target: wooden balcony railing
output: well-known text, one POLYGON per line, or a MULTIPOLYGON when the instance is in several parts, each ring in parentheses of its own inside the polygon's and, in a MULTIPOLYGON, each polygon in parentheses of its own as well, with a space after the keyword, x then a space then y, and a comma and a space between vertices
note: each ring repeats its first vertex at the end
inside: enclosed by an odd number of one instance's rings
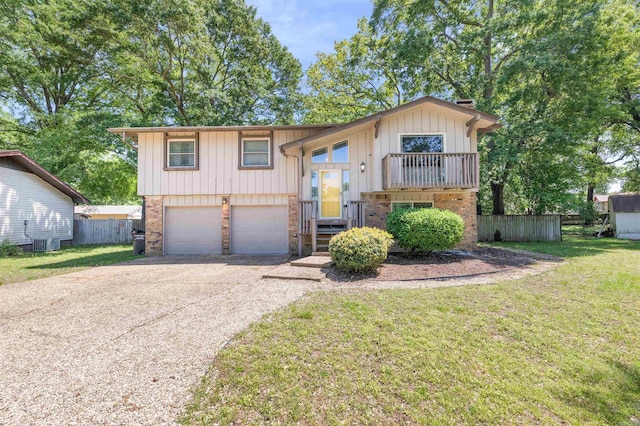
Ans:
POLYGON ((413 188, 417 189, 436 188, 479 188, 479 176, 478 153, 393 153, 383 157, 383 189, 402 189, 413 188))

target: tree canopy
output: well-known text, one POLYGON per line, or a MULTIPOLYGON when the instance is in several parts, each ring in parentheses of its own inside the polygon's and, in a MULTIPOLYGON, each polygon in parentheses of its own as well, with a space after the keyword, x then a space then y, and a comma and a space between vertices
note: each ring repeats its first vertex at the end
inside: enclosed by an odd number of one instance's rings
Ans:
POLYGON ((284 124, 292 122, 301 102, 299 86, 302 75, 300 63, 273 35, 268 24, 256 17, 256 11, 241 0, 144 0, 133 2, 121 0, 98 2, 87 0, 1 1, 0 6, 0 98, 3 107, 0 116, 1 148, 21 149, 96 203, 121 203, 135 200, 136 147, 106 132, 107 127, 166 125, 284 124))
POLYGON ((283 124, 296 122, 346 122, 429 94, 446 99, 472 98, 478 109, 501 116, 502 130, 482 137, 479 144, 482 180, 479 199, 485 211, 542 213, 578 209, 618 176, 623 180, 623 190, 637 190, 640 180, 640 9, 633 0, 478 0, 375 0, 373 16, 359 20, 357 34, 346 40, 336 41, 333 53, 320 53, 306 73, 306 87, 301 88, 302 70, 299 61, 278 41, 267 24, 242 0, 102 0, 0 0, 0 148, 21 149, 98 204, 135 201, 135 171, 137 155, 135 141, 125 141, 104 131, 108 127, 170 125, 283 124))
POLYGON ((617 174, 612 160, 637 156, 638 147, 637 124, 640 52, 639 12, 637 3, 621 0, 581 0, 570 2, 559 0, 474 1, 464 0, 377 0, 368 26, 361 24, 359 33, 349 40, 336 43, 336 53, 320 56, 310 70, 311 97, 306 100, 307 110, 312 114, 349 101, 357 95, 359 110, 380 109, 379 93, 388 93, 390 88, 398 88, 396 99, 405 102, 422 95, 433 95, 447 99, 472 98, 480 110, 499 115, 505 126, 494 134, 484 136, 480 142, 482 177, 480 199, 486 210, 499 214, 505 211, 539 213, 577 209, 595 189, 605 186, 617 174), (357 48, 360 39, 378 47, 367 50, 368 56, 350 54, 357 48), (349 87, 362 87, 362 78, 373 89, 356 91, 349 87))

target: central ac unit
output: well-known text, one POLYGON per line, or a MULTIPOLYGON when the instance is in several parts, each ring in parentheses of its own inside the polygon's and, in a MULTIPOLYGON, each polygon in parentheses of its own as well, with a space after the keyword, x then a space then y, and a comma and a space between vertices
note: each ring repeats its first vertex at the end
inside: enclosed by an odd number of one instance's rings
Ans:
POLYGON ((60 249, 60 238, 47 238, 45 239, 33 239, 33 251, 36 252, 54 251, 60 249))

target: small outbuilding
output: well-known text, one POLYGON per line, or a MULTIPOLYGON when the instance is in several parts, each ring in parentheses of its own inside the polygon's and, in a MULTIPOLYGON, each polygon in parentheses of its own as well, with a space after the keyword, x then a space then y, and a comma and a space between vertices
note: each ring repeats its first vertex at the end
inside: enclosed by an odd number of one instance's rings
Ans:
POLYGON ((607 213, 609 212, 608 203, 609 195, 604 194, 600 194, 598 195, 594 195, 593 198, 594 209, 599 213, 607 213))
POLYGON ((142 206, 138 205, 78 205, 74 210, 76 219, 114 219, 119 220, 138 219, 142 219, 142 206))
POLYGON ((0 242, 7 240, 26 249, 46 250, 58 248, 60 243, 69 242, 73 239, 73 231, 74 205, 80 203, 89 204, 86 198, 19 150, 0 150, 0 242))
POLYGON ((630 193, 626 194, 611 195, 609 198, 609 208, 611 228, 615 233, 616 237, 622 239, 627 239, 640 240, 640 194, 630 193))

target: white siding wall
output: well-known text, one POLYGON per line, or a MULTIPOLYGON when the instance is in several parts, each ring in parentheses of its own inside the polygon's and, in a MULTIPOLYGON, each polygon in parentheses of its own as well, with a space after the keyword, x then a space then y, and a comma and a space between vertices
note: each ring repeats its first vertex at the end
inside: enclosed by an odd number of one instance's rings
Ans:
POLYGON ((618 238, 631 239, 640 239, 640 213, 621 213, 619 212, 612 216, 616 218, 612 223, 618 238))
POLYGON ((143 133, 139 135, 138 168, 138 195, 191 195, 232 194, 236 195, 253 194, 284 194, 297 193, 297 177, 298 173, 297 160, 293 157, 285 158, 279 151, 279 145, 311 135, 315 131, 309 130, 297 131, 274 131, 274 153, 273 158, 274 166, 273 170, 238 170, 238 132, 233 131, 223 132, 200 132, 199 137, 199 170, 191 171, 163 171, 164 161, 164 137, 162 133, 143 133))
POLYGON ((15 244, 31 244, 30 239, 24 236, 24 220, 28 220, 27 233, 34 238, 58 237, 62 240, 69 240, 73 238, 73 211, 74 205, 70 197, 66 195, 33 174, 4 167, 0 167, 0 241, 8 239, 15 244))
MULTIPOLYGON (((231 195, 230 200, 231 206, 254 205, 286 205, 288 202, 288 194, 250 194, 246 195, 231 195)), ((167 196, 163 197, 163 206, 221 206, 223 195, 197 195, 189 196, 167 196)))

